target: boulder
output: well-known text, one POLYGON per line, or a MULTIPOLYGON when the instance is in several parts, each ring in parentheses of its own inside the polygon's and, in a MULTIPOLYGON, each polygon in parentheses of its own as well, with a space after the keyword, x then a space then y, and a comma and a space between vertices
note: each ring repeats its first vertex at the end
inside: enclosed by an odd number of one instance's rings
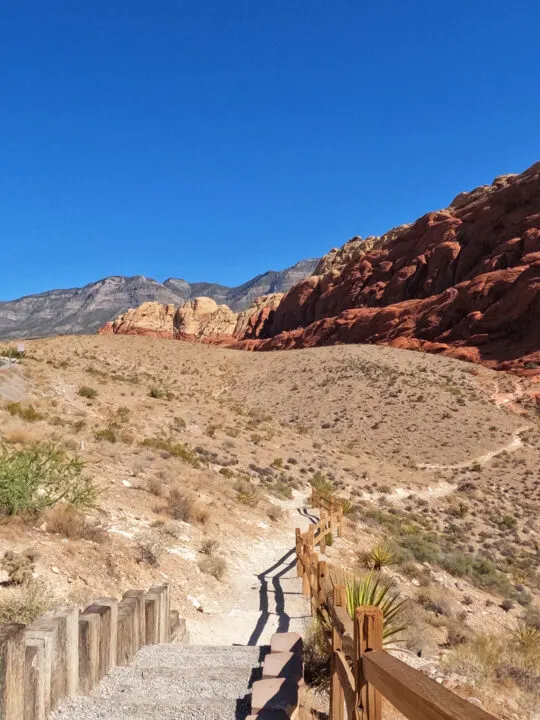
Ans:
POLYGON ((235 329, 237 321, 237 316, 227 305, 218 305, 213 299, 206 297, 198 297, 188 301, 176 311, 174 318, 174 337, 181 339, 201 340, 208 337, 226 335, 232 335, 235 329))

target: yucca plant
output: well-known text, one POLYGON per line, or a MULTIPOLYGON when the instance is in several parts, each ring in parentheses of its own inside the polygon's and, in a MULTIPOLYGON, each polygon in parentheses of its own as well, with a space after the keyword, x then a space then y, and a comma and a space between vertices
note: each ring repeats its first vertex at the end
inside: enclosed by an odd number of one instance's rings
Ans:
POLYGON ((395 584, 393 580, 384 580, 377 574, 370 572, 367 576, 360 578, 348 578, 346 582, 347 612, 353 620, 356 608, 364 606, 376 606, 381 608, 383 615, 383 642, 388 643, 390 639, 406 627, 400 623, 400 617, 406 605, 406 600, 401 598, 399 592, 393 590, 395 584))
POLYGON ((394 560, 394 554, 387 544, 380 544, 375 546, 367 552, 363 554, 363 559, 367 567, 372 570, 379 571, 384 567, 393 564, 394 560))
POLYGON ((351 500, 343 498, 339 498, 338 501, 342 508, 343 514, 346 516, 351 515, 356 510, 356 506, 351 500))

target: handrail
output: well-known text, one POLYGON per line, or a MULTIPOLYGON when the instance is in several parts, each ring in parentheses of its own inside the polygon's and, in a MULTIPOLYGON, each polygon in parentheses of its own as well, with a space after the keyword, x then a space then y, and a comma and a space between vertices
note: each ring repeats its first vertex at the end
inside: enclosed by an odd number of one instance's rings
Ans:
POLYGON ((346 577, 342 569, 331 566, 313 550, 319 546, 321 554, 325 555, 328 535, 336 528, 338 537, 342 534, 343 508, 332 498, 325 498, 313 488, 311 500, 312 507, 320 508, 322 518, 303 533, 296 528, 297 575, 302 578, 302 593, 310 597, 312 615, 322 616, 331 633, 331 647, 330 720, 382 720, 382 697, 386 699, 409 720, 495 720, 494 716, 466 701, 423 674, 383 650, 382 644, 383 618, 381 609, 377 607, 356 607, 354 619, 349 616, 346 607, 346 587, 333 581, 332 577, 346 577))

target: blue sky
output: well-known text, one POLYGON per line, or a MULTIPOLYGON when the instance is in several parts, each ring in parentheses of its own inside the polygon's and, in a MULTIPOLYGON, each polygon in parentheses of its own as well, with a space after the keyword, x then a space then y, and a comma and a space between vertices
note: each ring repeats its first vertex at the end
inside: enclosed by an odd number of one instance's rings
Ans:
POLYGON ((80 285, 110 274, 142 274, 162 280, 170 276, 237 284, 266 269, 281 269, 301 258, 318 256, 354 235, 376 234, 447 204, 459 191, 490 182, 498 174, 521 171, 540 158, 538 48, 540 5, 530 0, 431 0, 363 2, 359 0, 117 0, 27 0, 20 2, 2 1, 0 9, 0 300, 53 288, 80 285))

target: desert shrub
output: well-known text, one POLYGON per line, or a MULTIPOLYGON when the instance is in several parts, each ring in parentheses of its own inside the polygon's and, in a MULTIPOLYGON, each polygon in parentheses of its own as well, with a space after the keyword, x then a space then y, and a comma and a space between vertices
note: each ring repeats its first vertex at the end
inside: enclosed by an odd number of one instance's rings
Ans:
POLYGON ((356 510, 356 505, 350 500, 342 498, 339 498, 338 501, 341 504, 344 516, 348 516, 353 515, 356 510))
POLYGON ((13 359, 20 359, 24 358, 24 353, 12 347, 4 347, 0 349, 0 357, 8 358, 13 359))
POLYGON ((148 396, 154 399, 160 399, 164 398, 165 394, 164 390, 156 386, 151 386, 153 387, 150 387, 148 392, 148 396))
POLYGON ((36 422, 44 419, 45 415, 37 411, 31 404, 24 406, 19 402, 9 402, 6 407, 9 413, 13 416, 17 416, 28 422, 36 422))
POLYGON ((65 450, 51 443, 38 443, 28 448, 13 450, 0 446, 0 514, 11 516, 26 512, 37 512, 53 506, 60 501, 78 508, 92 507, 96 502, 98 491, 93 482, 82 475, 84 464, 78 457, 68 457, 65 450))
POLYGON ((283 467, 284 461, 283 463, 283 458, 279 457, 277 457, 272 461, 271 466, 277 469, 281 469, 283 467))
POLYGON ((235 475, 234 471, 227 467, 221 467, 218 473, 225 477, 230 479, 231 478, 235 475))
POLYGON ((56 602, 53 593, 47 585, 37 580, 33 580, 22 586, 0 590, 0 623, 12 623, 29 624, 55 606, 56 602))
POLYGON ((292 499, 293 495, 292 488, 284 482, 280 481, 277 481, 268 488, 272 495, 282 499, 292 499))
POLYGON ((187 494, 178 487, 173 487, 170 491, 167 503, 167 511, 174 519, 186 522, 190 522, 194 520, 195 504, 193 497, 187 494))
POLYGON ((224 576, 227 569, 227 564, 225 559, 221 557, 212 555, 208 555, 199 562, 199 567, 201 571, 212 576, 218 580, 221 580, 224 576))
POLYGON ((166 452, 172 456, 180 459, 194 467, 199 467, 200 464, 198 455, 185 445, 161 438, 146 438, 139 444, 143 447, 147 447, 166 452))
POLYGON ((96 431, 94 435, 95 439, 99 441, 103 440, 107 442, 113 443, 117 443, 117 436, 114 427, 109 426, 107 427, 96 431))
POLYGON ((507 612, 512 609, 513 609, 514 605, 514 602, 510 599, 507 598, 502 601, 500 606, 503 610, 507 612))
POLYGON ((163 496, 165 488, 164 481, 157 477, 150 477, 147 481, 146 486, 148 491, 152 494, 159 497, 163 496))
POLYGON ((102 524, 85 516, 78 510, 72 506, 63 503, 59 503, 52 508, 46 511, 43 517, 48 532, 58 534, 70 539, 76 540, 81 539, 90 540, 94 542, 103 543, 107 538, 107 533, 102 524))
POLYGON ((35 568, 35 563, 37 559, 37 553, 32 550, 28 550, 22 553, 11 551, 6 551, 0 561, 0 566, 8 575, 8 583, 11 585, 23 585, 28 584, 32 580, 35 568))
POLYGON ((271 504, 269 504, 266 511, 267 516, 274 522, 278 522, 283 516, 283 510, 278 506, 271 504))
POLYGON ((353 619, 356 608, 364 606, 377 606, 381 608, 383 615, 383 638, 385 642, 403 630, 404 626, 400 623, 407 601, 401 598, 400 593, 394 590, 395 584, 393 580, 388 581, 384 580, 377 574, 372 572, 362 578, 348 578, 346 584, 346 605, 349 616, 353 619))
POLYGON ((394 555, 391 549, 385 544, 378 544, 368 551, 361 554, 361 561, 370 569, 379 571, 384 567, 393 564, 394 560, 394 555))
POLYGON ((200 552, 205 555, 213 555, 219 547, 219 541, 214 538, 205 538, 201 543, 200 552))
POLYGON ((144 533, 137 538, 136 544, 138 555, 137 562, 141 564, 147 564, 153 567, 159 566, 162 555, 164 551, 164 542, 161 533, 155 530, 144 533))
POLYGON ((329 642, 327 629, 320 618, 315 618, 312 623, 307 629, 303 645, 304 677, 306 683, 319 692, 328 692, 330 684, 330 672, 331 650, 329 642))
POLYGON ((326 499, 330 499, 334 495, 335 491, 334 485, 330 479, 325 475, 319 471, 316 471, 311 479, 311 485, 322 497, 326 499))
POLYGON ((419 591, 416 598, 417 602, 427 611, 440 616, 450 617, 452 614, 452 609, 445 593, 441 590, 432 588, 426 588, 419 591))
POLYGON ((78 395, 85 398, 89 399, 93 399, 97 397, 98 393, 96 389, 86 385, 82 386, 78 389, 78 395))
POLYGON ((2 435, 2 442, 9 444, 15 444, 24 445, 31 444, 36 442, 36 436, 25 428, 23 427, 13 429, 4 431, 2 435))
POLYGON ((448 623, 447 630, 447 645, 453 647, 464 644, 470 639, 471 635, 470 631, 463 622, 451 622, 448 623))
POLYGON ((488 558, 467 553, 454 552, 446 555, 440 561, 441 566, 451 574, 460 577, 466 577, 474 585, 497 592, 503 595, 513 595, 514 591, 507 577, 498 570, 494 562, 488 558))
POLYGON ((417 534, 403 535, 396 539, 400 547, 409 552, 416 561, 421 562, 437 563, 440 559, 440 549, 437 536, 433 533, 421 533, 417 534))

